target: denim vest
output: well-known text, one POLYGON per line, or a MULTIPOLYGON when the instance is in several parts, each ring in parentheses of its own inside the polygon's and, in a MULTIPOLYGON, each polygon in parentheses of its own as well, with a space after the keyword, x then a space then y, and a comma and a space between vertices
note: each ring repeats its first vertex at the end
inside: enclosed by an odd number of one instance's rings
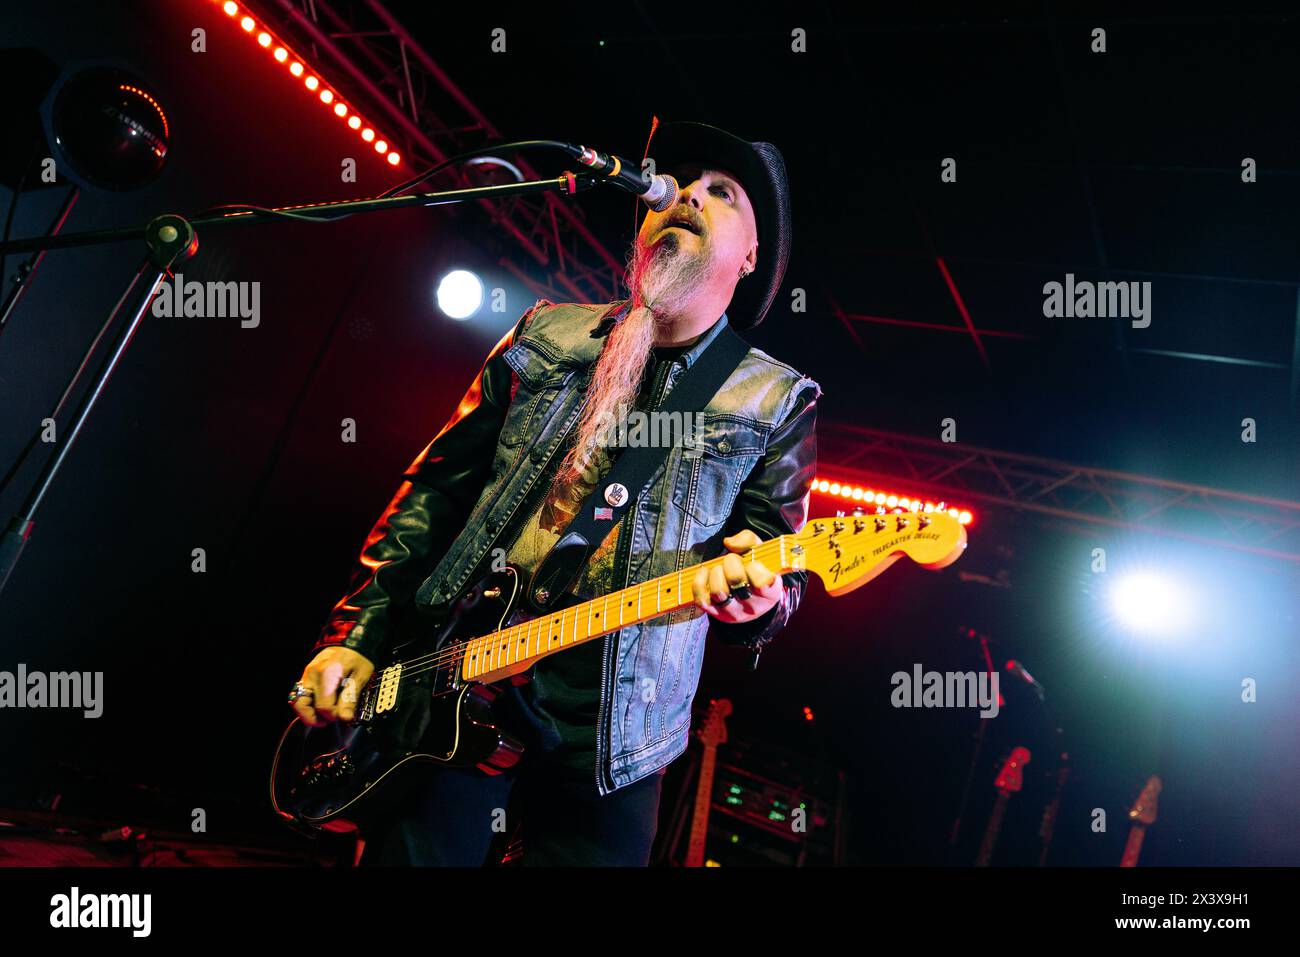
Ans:
MULTIPOLYGON (((753 347, 702 413, 702 432, 695 437, 704 450, 674 448, 622 522, 619 548, 626 549, 626 579, 619 588, 675 571, 720 555, 723 530, 743 481, 763 455, 769 437, 791 409, 800 390, 817 384, 753 347)), ((525 517, 517 514, 579 417, 590 372, 605 340, 592 333, 625 304, 609 306, 579 304, 541 305, 503 357, 519 380, 497 444, 491 474, 460 535, 416 593, 416 603, 445 605, 470 583, 503 532, 525 517)), ((668 765, 688 747, 692 704, 699 678, 710 619, 692 606, 653 620, 622 629, 605 640, 596 751, 597 790, 602 795, 628 785, 668 765)), ((727 323, 726 314, 669 370, 665 395, 727 323)))

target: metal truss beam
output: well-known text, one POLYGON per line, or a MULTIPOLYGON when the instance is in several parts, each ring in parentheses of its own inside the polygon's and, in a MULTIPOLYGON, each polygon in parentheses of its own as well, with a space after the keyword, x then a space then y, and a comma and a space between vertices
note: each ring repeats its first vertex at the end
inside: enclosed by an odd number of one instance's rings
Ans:
POLYGON ((1300 562, 1300 502, 1270 498, 1111 470, 1079 466, 1043 458, 924 439, 858 426, 824 423, 818 429, 820 472, 867 486, 906 487, 938 499, 1001 507, 1075 522, 1166 536, 1290 562, 1300 562))
MULTIPOLYGON (((429 168, 450 156, 506 138, 465 91, 461 90, 401 23, 377 0, 361 0, 346 4, 333 0, 253 0, 280 29, 303 40, 316 53, 319 69, 334 71, 330 80, 365 98, 395 126, 390 138, 396 141, 414 169, 429 168)), ((489 218, 534 265, 529 271, 516 267, 510 271, 534 293, 554 299, 593 302, 607 302, 618 296, 624 264, 589 230, 581 209, 551 194, 478 202, 489 218)), ((508 158, 528 178, 541 178, 531 165, 516 154, 508 158)), ((470 185, 461 168, 453 174, 461 186, 470 185)))

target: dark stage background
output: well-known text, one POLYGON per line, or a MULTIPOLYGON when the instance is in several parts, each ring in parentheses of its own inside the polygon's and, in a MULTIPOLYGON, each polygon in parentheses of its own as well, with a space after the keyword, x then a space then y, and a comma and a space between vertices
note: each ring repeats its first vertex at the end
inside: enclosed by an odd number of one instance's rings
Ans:
MULTIPOLYGON (((778 16, 753 7, 628 5, 571 18, 548 7, 474 9, 392 0, 388 7, 507 138, 555 137, 640 157, 652 116, 712 122, 784 150, 792 184, 795 246, 782 298, 752 341, 823 384, 822 419, 938 439, 941 419, 956 419, 959 442, 1274 497, 1297 499, 1297 263, 1300 252, 1300 121, 1294 98, 1300 19, 1277 5, 1146 17, 1127 4, 1007 6, 1002 14, 886 14, 848 4, 807 5, 778 16), (1143 331, 1117 320, 1042 318, 1042 284, 1065 274, 1154 282, 1154 323, 1143 331), (964 328, 935 259, 942 255, 978 328, 988 361, 968 335, 836 318, 836 311, 964 328), (1197 361, 1168 353, 1222 354, 1264 364, 1197 361), (1105 26, 1111 51, 1090 54, 1088 33, 1105 26), (939 161, 959 158, 958 184, 940 183, 939 161), (809 53, 790 54, 791 28, 808 30, 809 53), (490 53, 492 28, 507 29, 508 53, 490 53), (1240 182, 1244 156, 1259 161, 1259 182, 1240 182), (808 312, 791 313, 788 292, 807 290, 808 312), (1259 441, 1241 442, 1242 418, 1257 420, 1259 441)), ((367 533, 413 458, 444 423, 491 345, 536 298, 498 264, 519 254, 478 208, 395 211, 338 223, 205 232, 185 278, 262 282, 261 326, 216 319, 149 319, 140 331, 48 497, 22 560, 0 599, 1 669, 105 671, 104 716, 14 710, 3 715, 0 803, 60 800, 69 813, 188 821, 190 808, 209 808, 209 834, 279 832, 263 797, 270 755, 289 713, 283 703, 367 533), (474 268, 507 291, 507 311, 454 323, 435 310, 435 278, 452 266, 474 268), (357 442, 338 440, 343 417, 357 420, 357 442), (190 572, 192 549, 206 549, 208 572, 190 572)), ((698 698, 731 697, 733 738, 771 741, 845 769, 849 786, 851 862, 926 864, 973 858, 946 848, 979 719, 972 712, 900 710, 889 705, 893 671, 979 669, 972 627, 993 636, 996 663, 1020 657, 1048 690, 1074 759, 1051 862, 1113 866, 1124 847, 1123 814, 1150 773, 1164 777, 1160 820, 1147 837, 1143 862, 1176 865, 1300 864, 1296 564, 1094 526, 1081 529, 1007 510, 977 508, 967 556, 939 574, 899 565, 865 590, 833 601, 814 583, 796 619, 749 674, 740 655, 711 646, 698 698), (1099 546, 1113 557, 1183 568, 1202 585, 1205 611, 1184 637, 1153 644, 1127 639, 1101 613, 1089 556, 1099 546), (1244 676, 1259 681, 1258 704, 1239 702, 1244 676), (1108 810, 1108 833, 1090 829, 1092 808, 1108 810), (987 575, 1007 588, 962 579, 962 571, 987 575)), ((162 178, 136 193, 85 193, 66 229, 108 228, 234 201, 270 205, 373 195, 406 177, 369 153, 206 0, 109 3, 68 0, 5 10, 0 47, 35 46, 59 65, 104 57, 128 62, 161 92, 174 146, 162 178), (343 156, 358 157, 358 183, 339 183, 343 156), (207 53, 190 52, 193 28, 208 30, 207 53)), ((7 468, 48 408, 141 256, 132 244, 50 254, 0 343, 0 460, 7 468)), ((1036 825, 1056 765, 1034 697, 1017 684, 989 734, 967 821, 967 844, 985 824, 999 755, 1023 742, 1036 754, 1004 829, 1000 863, 1036 861, 1036 825)), ((621 256, 632 233, 631 199, 599 191, 577 198, 592 231, 621 256)), ((62 187, 22 194, 11 234, 39 235, 59 205, 62 187)), ((36 470, 0 501, 7 519, 36 470)), ((566 164, 541 152, 529 158, 547 175, 566 164)), ((830 514, 836 503, 815 494, 814 514, 830 514)))

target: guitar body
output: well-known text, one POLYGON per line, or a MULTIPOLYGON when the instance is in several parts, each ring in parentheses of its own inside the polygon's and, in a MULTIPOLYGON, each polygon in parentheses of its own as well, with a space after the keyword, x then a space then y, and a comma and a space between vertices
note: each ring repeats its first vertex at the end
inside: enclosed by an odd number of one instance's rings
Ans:
POLYGON ((488 774, 500 773, 517 763, 524 750, 521 742, 500 725, 492 705, 501 692, 495 685, 460 680, 456 668, 428 666, 445 659, 459 642, 529 616, 516 614, 518 572, 511 568, 485 578, 454 606, 447 620, 434 624, 430 637, 412 639, 395 647, 388 660, 376 664, 375 675, 358 697, 355 720, 310 728, 296 718, 284 732, 276 752, 271 773, 271 800, 277 813, 300 824, 332 830, 350 830, 385 806, 381 795, 395 795, 407 770, 421 763, 452 767, 476 767, 488 774), (401 672, 392 694, 385 693, 385 673, 401 656, 401 672))

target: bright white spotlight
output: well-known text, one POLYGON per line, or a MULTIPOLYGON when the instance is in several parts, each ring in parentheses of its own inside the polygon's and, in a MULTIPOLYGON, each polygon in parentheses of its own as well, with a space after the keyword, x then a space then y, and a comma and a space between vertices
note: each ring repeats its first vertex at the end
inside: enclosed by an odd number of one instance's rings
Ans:
POLYGON ((439 308, 451 319, 465 320, 477 313, 484 301, 484 286, 477 275, 467 270, 454 270, 443 277, 437 288, 436 297, 439 308))
POLYGON ((1110 596, 1112 607, 1119 621, 1135 632, 1146 634, 1174 634, 1190 623, 1192 611, 1190 595, 1173 581, 1156 573, 1141 572, 1121 576, 1111 588, 1110 596))

